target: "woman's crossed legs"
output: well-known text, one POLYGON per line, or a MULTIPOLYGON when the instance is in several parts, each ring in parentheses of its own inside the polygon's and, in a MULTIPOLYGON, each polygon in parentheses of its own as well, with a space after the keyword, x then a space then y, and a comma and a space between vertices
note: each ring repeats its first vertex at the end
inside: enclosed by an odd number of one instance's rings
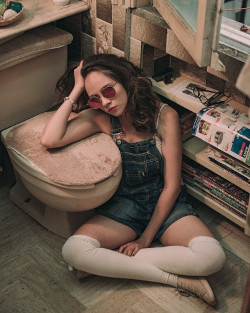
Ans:
POLYGON ((125 243, 135 240, 138 237, 134 230, 127 226, 103 216, 98 215, 93 217, 78 229, 76 233, 66 241, 62 251, 65 261, 76 269, 101 276, 140 280, 156 282, 166 284, 186 290, 197 295, 211 305, 216 305, 216 300, 206 280, 195 277, 195 279, 188 276, 206 276, 214 273, 221 269, 225 260, 225 255, 219 243, 213 236, 204 223, 194 216, 186 216, 173 223, 164 233, 160 239, 163 247, 148 248, 139 250, 135 256, 131 257, 113 250, 118 248, 125 243))

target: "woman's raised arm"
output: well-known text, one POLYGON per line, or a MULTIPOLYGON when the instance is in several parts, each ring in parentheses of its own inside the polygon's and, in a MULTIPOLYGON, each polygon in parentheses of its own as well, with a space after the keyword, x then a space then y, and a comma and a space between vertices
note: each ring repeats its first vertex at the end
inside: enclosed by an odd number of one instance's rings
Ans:
POLYGON ((86 110, 78 114, 71 116, 73 105, 84 91, 84 80, 81 74, 82 62, 79 65, 74 71, 74 78, 75 82, 72 90, 68 97, 66 97, 64 101, 57 111, 53 115, 45 127, 40 139, 40 143, 47 148, 53 148, 60 147, 79 140, 99 131, 101 130, 96 122, 101 112, 96 112, 92 110, 86 110))

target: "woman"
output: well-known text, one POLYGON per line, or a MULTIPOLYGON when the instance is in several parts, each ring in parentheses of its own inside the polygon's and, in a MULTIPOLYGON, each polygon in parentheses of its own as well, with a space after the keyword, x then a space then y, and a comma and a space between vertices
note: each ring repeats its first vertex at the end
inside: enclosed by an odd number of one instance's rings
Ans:
POLYGON ((175 110, 159 101, 153 92, 150 81, 137 67, 124 58, 109 54, 92 55, 74 69, 74 81, 70 80, 70 71, 60 80, 57 86, 63 96, 68 95, 45 127, 41 139, 41 144, 48 148, 57 148, 79 140, 98 132, 102 132, 113 137, 121 153, 123 168, 123 177, 115 194, 107 203, 96 209, 97 214, 80 227, 65 243, 62 251, 65 261, 77 270, 102 276, 143 280, 156 282, 170 285, 198 296, 212 306, 216 306, 216 299, 206 279, 199 277, 213 274, 221 269, 225 260, 225 255, 220 245, 186 200, 181 178, 182 146, 178 115, 175 110), (79 107, 86 108, 86 100, 89 108, 80 112, 75 119, 69 121, 69 116, 77 101, 79 107), (159 240, 163 247, 149 248, 154 240, 159 240))

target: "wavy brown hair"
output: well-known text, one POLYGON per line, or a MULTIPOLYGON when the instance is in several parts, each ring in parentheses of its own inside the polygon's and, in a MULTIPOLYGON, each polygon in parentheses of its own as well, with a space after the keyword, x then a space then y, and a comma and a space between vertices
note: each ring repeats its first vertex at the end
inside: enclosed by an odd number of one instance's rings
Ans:
MULTIPOLYGON (((128 96, 128 101, 125 112, 131 116, 133 125, 137 131, 153 131, 155 128, 155 118, 157 111, 157 102, 159 99, 152 89, 152 84, 149 78, 143 74, 142 70, 124 57, 119 57, 112 54, 97 54, 91 56, 84 60, 84 63, 81 72, 83 78, 86 78, 89 73, 96 71, 101 71, 101 72, 122 84, 126 91, 128 96)), ((79 64, 79 62, 75 62, 70 64, 66 72, 58 81, 56 88, 62 98, 69 94, 69 92, 73 89, 74 83, 74 70, 79 64)), ((84 92, 78 99, 78 111, 82 110, 87 108, 88 95, 84 92)))

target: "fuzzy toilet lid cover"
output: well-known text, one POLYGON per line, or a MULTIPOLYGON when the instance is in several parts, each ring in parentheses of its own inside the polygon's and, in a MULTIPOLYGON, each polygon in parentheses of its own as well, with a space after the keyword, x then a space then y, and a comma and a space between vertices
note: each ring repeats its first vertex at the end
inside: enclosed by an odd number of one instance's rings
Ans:
POLYGON ((111 137, 103 133, 96 134, 77 142, 61 148, 51 149, 48 150, 40 144, 40 137, 46 123, 53 112, 45 112, 14 127, 8 132, 5 141, 7 149, 11 149, 21 155, 26 159, 37 169, 38 169, 52 181, 64 185, 86 186, 100 182, 115 174, 121 163, 121 158, 119 150, 111 137))

